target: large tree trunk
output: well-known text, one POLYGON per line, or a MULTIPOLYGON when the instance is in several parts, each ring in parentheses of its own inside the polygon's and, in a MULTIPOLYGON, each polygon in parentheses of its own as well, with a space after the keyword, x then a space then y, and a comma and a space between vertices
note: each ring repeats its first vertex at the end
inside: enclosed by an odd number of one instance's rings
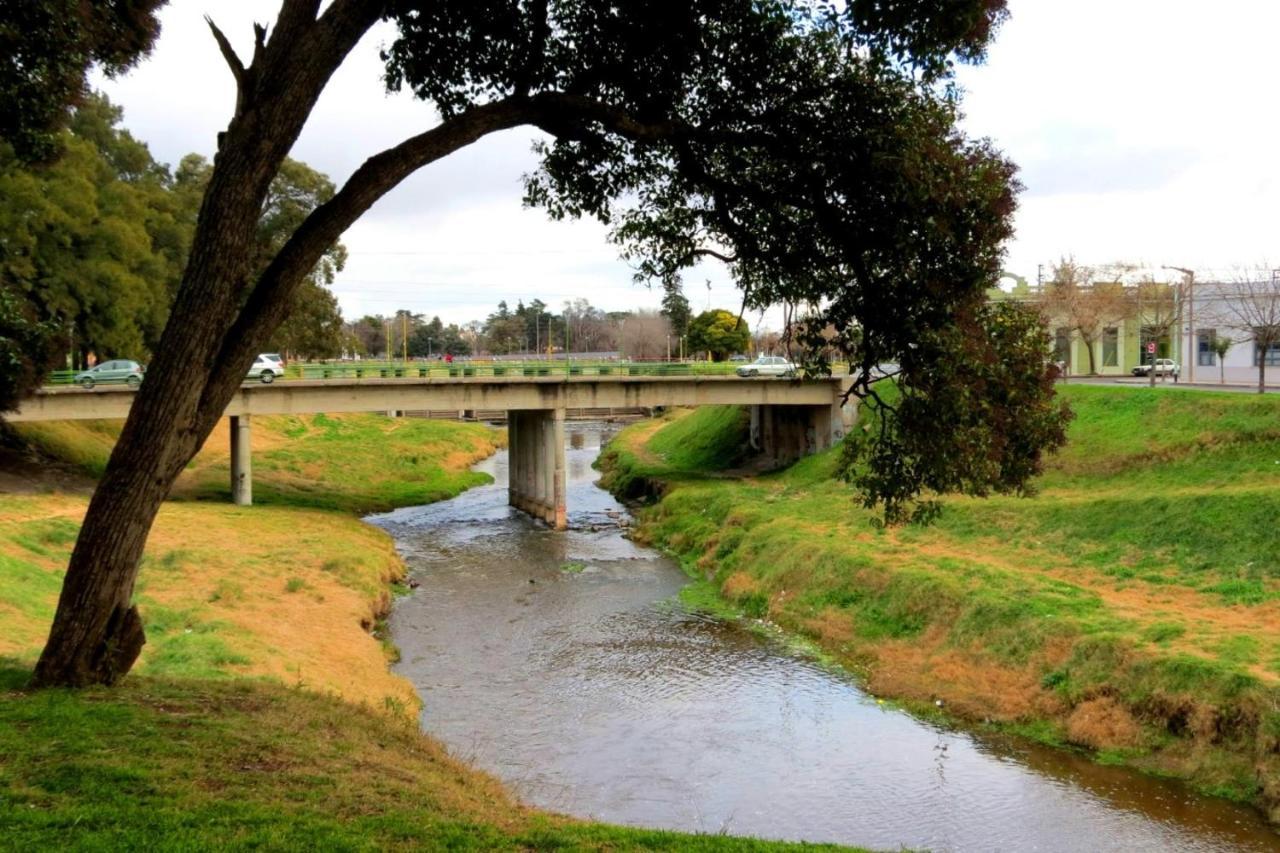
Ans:
POLYGON ((329 78, 364 31, 376 20, 376 4, 361 0, 337 0, 318 22, 315 0, 285 0, 269 44, 260 30, 253 62, 245 69, 217 33, 239 85, 236 113, 221 139, 211 179, 200 211, 189 262, 157 352, 91 502, 70 561, 47 644, 35 669, 34 685, 111 684, 130 669, 145 641, 141 621, 131 601, 142 550, 159 506, 224 409, 250 362, 228 362, 222 358, 228 332, 233 328, 246 294, 257 221, 267 189, 329 78))

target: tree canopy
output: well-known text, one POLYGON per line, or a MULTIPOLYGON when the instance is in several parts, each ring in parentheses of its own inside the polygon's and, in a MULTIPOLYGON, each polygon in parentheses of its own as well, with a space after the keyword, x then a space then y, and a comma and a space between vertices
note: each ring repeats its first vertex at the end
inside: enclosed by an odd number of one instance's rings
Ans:
POLYGON ((292 300, 332 244, 371 205, 418 169, 497 131, 532 124, 549 135, 525 199, 556 217, 591 215, 610 225, 624 255, 638 260, 641 275, 668 282, 701 258, 720 258, 742 287, 746 306, 803 305, 813 315, 810 330, 861 328, 852 393, 870 400, 882 424, 856 464, 870 466, 869 499, 898 505, 930 488, 1020 489, 1056 438, 1052 430, 1020 429, 1016 419, 1038 415, 1046 394, 1043 335, 1008 333, 1001 314, 982 309, 982 294, 1000 273, 1001 243, 1011 233, 1015 170, 989 143, 967 139, 957 128, 957 96, 948 79, 952 61, 978 59, 1004 14, 1004 0, 856 0, 844 5, 791 0, 500 0, 331 0, 283 0, 273 27, 259 27, 247 62, 215 26, 214 35, 238 88, 235 112, 220 139, 183 278, 154 361, 86 515, 36 681, 66 684, 113 680, 132 666, 145 636, 131 594, 147 530, 171 484, 213 428, 252 360, 288 315, 292 300), (357 43, 382 18, 398 30, 384 52, 389 86, 409 89, 435 107, 441 123, 368 158, 330 199, 311 212, 263 267, 257 249, 257 221, 275 179, 328 81, 357 43), (896 361, 903 402, 895 407, 875 392, 876 366, 896 361), (955 430, 927 413, 972 413, 969 430, 955 430), (912 451, 915 462, 905 468, 886 450, 895 439, 912 451), (991 405, 968 407, 974 394, 989 394, 991 405))
POLYGON ((90 4, 81 0, 17 0, 0 6, 0 138, 10 143, 16 156, 26 161, 52 159, 58 152, 58 130, 66 124, 68 108, 78 104, 86 94, 85 79, 89 67, 97 65, 110 75, 126 70, 149 51, 161 28, 155 14, 166 0, 115 0, 90 4))
POLYGON ((751 341, 751 334, 747 323, 731 312, 723 309, 711 309, 700 314, 689 323, 688 330, 688 348, 690 352, 706 352, 716 361, 723 361, 731 355, 744 352, 748 349, 751 341))

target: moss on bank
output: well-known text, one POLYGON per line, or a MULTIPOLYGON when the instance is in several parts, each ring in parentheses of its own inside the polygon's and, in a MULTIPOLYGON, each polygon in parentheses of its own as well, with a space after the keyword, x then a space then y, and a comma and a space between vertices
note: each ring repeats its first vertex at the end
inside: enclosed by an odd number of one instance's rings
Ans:
POLYGON ((607 484, 646 484, 621 491, 664 496, 642 514, 637 534, 665 548, 742 610, 813 639, 842 661, 862 671, 874 692, 920 703, 940 699, 957 716, 1011 726, 1049 742, 1087 747, 1106 760, 1189 780, 1201 790, 1262 805, 1280 820, 1280 545, 1274 533, 1280 502, 1280 400, 1224 394, 1074 387, 1065 391, 1077 413, 1067 449, 1050 463, 1037 498, 947 499, 944 517, 934 526, 875 530, 846 485, 831 480, 835 454, 817 455, 775 475, 729 479, 673 453, 672 433, 710 436, 738 448, 743 440, 724 411, 705 409, 665 423, 642 423, 624 432, 604 456, 607 484))

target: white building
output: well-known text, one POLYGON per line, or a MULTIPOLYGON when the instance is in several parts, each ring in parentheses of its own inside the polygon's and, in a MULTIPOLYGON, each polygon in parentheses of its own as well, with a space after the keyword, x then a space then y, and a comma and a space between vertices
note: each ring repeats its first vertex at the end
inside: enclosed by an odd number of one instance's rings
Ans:
POLYGON ((1273 274, 1270 281, 1240 282, 1195 282, 1182 310, 1182 338, 1179 349, 1184 355, 1181 377, 1186 381, 1214 383, 1223 380, 1230 384, 1256 384, 1258 376, 1258 360, 1265 357, 1267 384, 1280 384, 1280 343, 1273 344, 1265 354, 1255 340, 1252 326, 1280 324, 1280 278, 1273 274), (1214 339, 1227 338, 1236 342, 1220 360, 1213 349, 1214 339))

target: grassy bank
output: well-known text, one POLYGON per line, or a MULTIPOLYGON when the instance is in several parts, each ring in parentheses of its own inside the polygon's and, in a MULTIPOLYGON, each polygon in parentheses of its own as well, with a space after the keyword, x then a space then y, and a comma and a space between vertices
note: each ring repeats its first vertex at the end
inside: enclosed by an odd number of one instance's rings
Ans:
MULTIPOLYGON (((403 566, 386 534, 359 521, 356 513, 447 498, 488 478, 468 470, 471 463, 492 453, 503 435, 484 426, 368 416, 254 419, 254 507, 228 506, 227 431, 224 423, 185 472, 151 532, 136 592, 148 640, 133 674, 112 690, 25 692, 23 686, 48 631, 64 568, 87 504, 87 492, 46 490, 37 477, 18 493, 0 494, 0 849, 332 849, 439 848, 770 850, 784 845, 613 827, 547 815, 518 804, 496 780, 447 756, 442 747, 417 729, 418 700, 410 684, 387 669, 396 652, 378 632, 403 566)), ((120 425, 81 422, 25 425, 17 438, 43 460, 93 475, 102 471, 120 425)))
POLYGON ((741 839, 622 828, 563 819, 518 805, 496 780, 448 757, 437 743, 421 735, 414 721, 369 712, 333 698, 263 682, 243 680, 182 680, 135 677, 110 690, 18 692, 27 671, 0 669, 0 849, 189 850, 218 849, 315 850, 436 849, 775 850, 785 846, 741 839))
POLYGON ((1067 450, 1051 461, 1036 498, 948 499, 942 519, 933 526, 875 530, 846 487, 831 480, 834 454, 815 456, 777 474, 748 478, 716 476, 744 442, 745 420, 731 410, 707 410, 634 426, 620 436, 605 457, 606 483, 629 495, 663 492, 662 500, 642 513, 639 535, 663 546, 741 610, 807 636, 864 675, 872 692, 931 705, 938 699, 955 715, 1015 728, 1046 741, 1089 748, 1102 760, 1187 779, 1204 791, 1259 804, 1280 820, 1280 538, 1280 400, 1200 392, 1074 387, 1065 391, 1077 413, 1067 450))

